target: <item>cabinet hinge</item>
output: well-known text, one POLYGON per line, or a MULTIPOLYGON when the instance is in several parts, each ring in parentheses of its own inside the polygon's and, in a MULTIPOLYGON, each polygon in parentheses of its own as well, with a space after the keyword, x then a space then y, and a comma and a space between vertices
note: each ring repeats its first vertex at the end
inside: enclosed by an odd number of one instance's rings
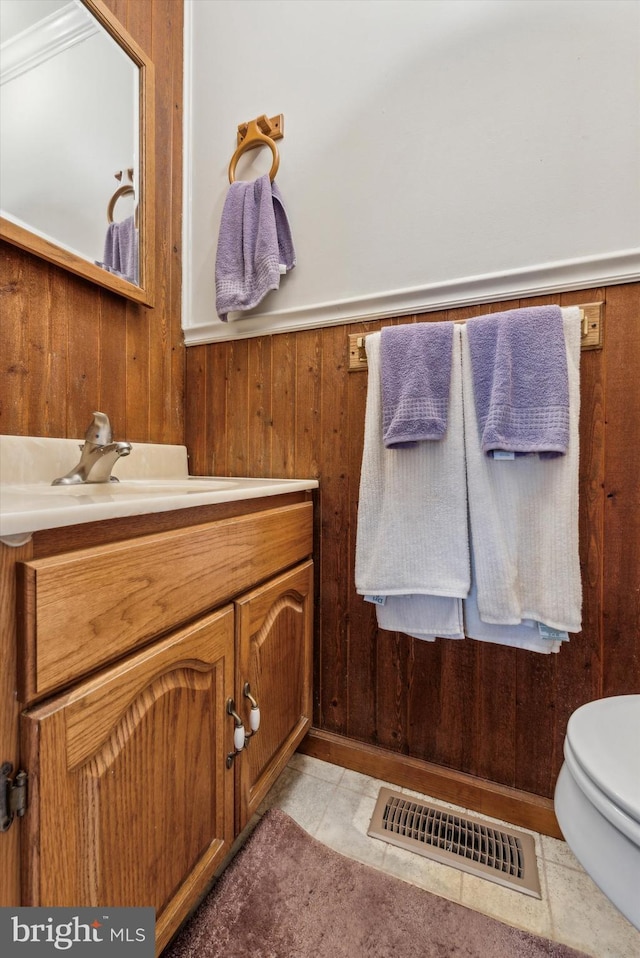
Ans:
POLYGON ((10 777, 14 766, 9 762, 4 762, 0 768, 0 832, 7 831, 16 816, 21 817, 25 814, 27 807, 27 792, 28 776, 25 771, 18 771, 13 778, 10 777))

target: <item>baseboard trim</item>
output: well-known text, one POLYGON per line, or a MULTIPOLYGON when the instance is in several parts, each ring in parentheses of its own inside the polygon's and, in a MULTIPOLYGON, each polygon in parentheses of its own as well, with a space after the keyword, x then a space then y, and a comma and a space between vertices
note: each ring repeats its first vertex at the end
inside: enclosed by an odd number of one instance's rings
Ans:
POLYGON ((313 727, 298 748, 300 752, 399 786, 408 788, 430 796, 497 819, 557 838, 563 837, 554 812, 553 801, 531 793, 502 785, 451 769, 347 738, 343 736, 313 727))

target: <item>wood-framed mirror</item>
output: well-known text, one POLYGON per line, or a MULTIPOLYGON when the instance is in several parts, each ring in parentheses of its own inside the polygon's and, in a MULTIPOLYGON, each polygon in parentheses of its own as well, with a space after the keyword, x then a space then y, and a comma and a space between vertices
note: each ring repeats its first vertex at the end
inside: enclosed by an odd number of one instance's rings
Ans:
POLYGON ((154 74, 152 62, 101 0, 1 0, 0 39, 3 57, 0 82, 0 238, 138 303, 153 306, 155 230, 154 201, 154 74))

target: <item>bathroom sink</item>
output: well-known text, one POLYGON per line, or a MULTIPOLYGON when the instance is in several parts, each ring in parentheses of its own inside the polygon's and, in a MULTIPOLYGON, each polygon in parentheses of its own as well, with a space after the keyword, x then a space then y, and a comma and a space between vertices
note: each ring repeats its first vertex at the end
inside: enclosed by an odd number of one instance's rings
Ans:
POLYGON ((137 479, 122 479, 118 482, 77 484, 56 486, 43 482, 0 483, 0 540, 9 545, 19 545, 28 540, 33 532, 89 522, 210 505, 223 502, 284 494, 289 492, 317 488, 317 480, 235 478, 219 477, 174 477, 162 479, 145 478, 137 479))
POLYGON ((26 483, 2 486, 2 494, 20 495, 34 499, 39 497, 85 499, 97 498, 103 500, 113 496, 119 498, 134 497, 177 496, 227 490, 238 485, 239 480, 230 478, 208 478, 187 477, 179 479, 124 479, 116 482, 100 483, 83 483, 64 485, 53 485, 45 483, 26 483))
POLYGON ((285 494, 289 492, 318 488, 318 481, 311 479, 267 479, 211 476, 193 477, 188 474, 187 448, 180 446, 134 443, 132 454, 116 463, 117 482, 82 483, 52 486, 52 480, 67 473, 78 461, 79 445, 77 440, 0 436, 0 540, 9 545, 19 546, 36 531, 117 518, 205 506, 225 502, 285 494))

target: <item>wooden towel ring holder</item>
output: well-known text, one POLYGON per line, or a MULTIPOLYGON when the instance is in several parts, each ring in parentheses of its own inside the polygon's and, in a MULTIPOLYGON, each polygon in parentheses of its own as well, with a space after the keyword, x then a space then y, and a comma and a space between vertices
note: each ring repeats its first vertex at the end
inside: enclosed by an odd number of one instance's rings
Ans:
POLYGON ((113 215, 117 201, 123 196, 128 195, 135 194, 133 186, 127 185, 123 185, 115 191, 109 202, 107 210, 107 219, 109 224, 113 223, 114 221, 113 215))
MULTIPOLYGON (((107 219, 109 224, 114 223, 114 212, 116 204, 121 197, 128 195, 135 195, 135 190, 133 184, 133 168, 126 169, 126 177, 130 181, 124 183, 116 189, 108 204, 107 211, 107 219)), ((122 181, 125 174, 125 170, 119 170, 114 175, 118 181, 122 181)), ((136 204, 135 211, 135 225, 138 226, 138 208, 136 204)))
POLYGON ((275 179, 279 166, 279 154, 274 140, 283 137, 283 115, 270 118, 263 115, 238 126, 238 146, 230 161, 228 174, 230 183, 235 182, 235 173, 238 160, 246 152, 264 146, 268 146, 272 153, 273 160, 269 175, 271 181, 275 179))

